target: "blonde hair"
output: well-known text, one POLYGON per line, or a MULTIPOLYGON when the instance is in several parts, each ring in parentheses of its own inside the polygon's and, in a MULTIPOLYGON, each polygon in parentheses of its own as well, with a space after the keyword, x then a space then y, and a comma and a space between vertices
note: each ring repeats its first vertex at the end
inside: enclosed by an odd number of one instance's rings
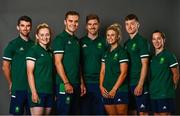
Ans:
MULTIPOLYGON (((40 30, 40 29, 45 28, 47 28, 49 30, 50 34, 50 41, 47 46, 48 48, 50 45, 51 41, 52 31, 48 24, 46 23, 42 23, 38 25, 37 24, 36 30, 35 34, 36 33, 37 36, 38 34, 40 30)), ((37 45, 38 41, 37 38, 35 42, 36 42, 37 45)))
POLYGON ((118 38, 116 39, 118 39, 118 43, 120 43, 120 41, 122 38, 121 25, 118 23, 114 23, 108 27, 106 31, 106 35, 107 33, 107 31, 112 30, 116 32, 118 38))

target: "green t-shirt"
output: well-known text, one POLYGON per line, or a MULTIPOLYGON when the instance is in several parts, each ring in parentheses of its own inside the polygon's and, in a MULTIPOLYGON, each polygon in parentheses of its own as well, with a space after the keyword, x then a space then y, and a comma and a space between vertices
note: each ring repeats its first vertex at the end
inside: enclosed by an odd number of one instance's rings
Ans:
MULTIPOLYGON (((68 33, 65 31, 64 31, 56 37, 53 41, 52 47, 53 49, 53 53, 56 54, 63 54, 63 59, 62 61, 66 75, 71 84, 78 84, 80 81, 80 76, 79 72, 80 66, 80 46, 77 37, 73 35, 73 36, 68 33)), ((61 80, 60 75, 56 74, 56 82, 57 84, 62 83, 62 78, 61 80)))
POLYGON ((30 60, 35 62, 34 71, 34 75, 35 87, 37 91, 37 92, 42 93, 52 93, 53 90, 52 89, 53 81, 52 83, 53 77, 52 78, 53 62, 52 53, 49 49, 47 50, 46 50, 39 45, 35 45, 30 49, 29 50, 26 56, 26 60, 30 60))
POLYGON ((125 49, 128 53, 129 59, 130 59, 128 75, 130 81, 130 85, 132 86, 137 85, 138 82, 140 78, 141 69, 142 65, 141 60, 143 58, 147 58, 149 57, 150 49, 150 43, 149 45, 148 41, 138 34, 136 34, 134 38, 130 39, 127 40, 124 45, 125 49))
MULTIPOLYGON (((120 46, 118 46, 118 47, 114 49, 115 50, 111 51, 111 53, 109 48, 105 53, 103 59, 102 57, 102 62, 105 63, 105 75, 103 85, 109 92, 112 89, 116 82, 121 72, 120 71, 120 64, 123 63, 128 63, 128 57, 126 51, 120 46)), ((126 92, 128 91, 128 83, 126 78, 125 80, 122 85, 121 85, 117 91, 126 92)))
POLYGON ((151 60, 150 67, 150 76, 151 74, 150 81, 150 97, 153 99, 170 98, 174 98, 175 96, 175 91, 173 81, 173 76, 171 70, 171 68, 178 66, 178 63, 175 56, 167 50, 165 48, 163 51, 158 54, 153 56, 151 60))
POLYGON ((28 84, 27 79, 26 66, 26 62, 25 58, 28 50, 34 45, 34 42, 31 40, 30 39, 27 41, 23 40, 20 36, 10 42, 9 43, 7 47, 6 47, 4 51, 3 60, 6 60, 11 62, 11 71, 12 87, 12 92, 19 90, 27 90, 28 84))
POLYGON ((101 59, 104 53, 106 46, 105 38, 103 38, 99 36, 96 39, 92 40, 87 36, 83 36, 85 37, 81 38, 80 44, 81 52, 81 61, 82 71, 83 77, 86 83, 99 83, 99 76, 101 65, 101 59))

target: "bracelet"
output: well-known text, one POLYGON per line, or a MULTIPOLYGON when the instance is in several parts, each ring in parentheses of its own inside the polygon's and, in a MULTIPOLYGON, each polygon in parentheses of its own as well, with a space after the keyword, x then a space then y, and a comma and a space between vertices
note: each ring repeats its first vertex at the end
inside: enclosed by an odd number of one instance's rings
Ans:
POLYGON ((69 84, 69 82, 65 82, 64 85, 69 84))

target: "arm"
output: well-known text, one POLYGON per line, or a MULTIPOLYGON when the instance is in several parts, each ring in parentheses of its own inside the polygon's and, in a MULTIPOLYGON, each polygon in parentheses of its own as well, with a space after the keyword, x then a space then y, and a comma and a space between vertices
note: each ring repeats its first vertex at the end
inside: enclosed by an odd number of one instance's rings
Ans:
POLYGON ((55 61, 55 65, 57 72, 60 76, 62 80, 64 83, 65 87, 65 91, 68 93, 73 93, 73 88, 68 79, 65 73, 65 71, 62 63, 63 55, 64 54, 56 54, 54 55, 55 61))
POLYGON ((120 66, 120 72, 121 72, 115 84, 112 89, 109 93, 110 98, 114 98, 115 95, 118 88, 121 86, 125 79, 127 74, 128 68, 128 64, 126 63, 121 63, 120 66))
POLYGON ((11 90, 12 85, 11 74, 11 65, 10 67, 11 63, 12 62, 5 60, 3 60, 2 67, 3 72, 6 79, 8 83, 9 89, 10 92, 11 90))
POLYGON ((148 69, 148 58, 142 58, 141 60, 142 66, 141 70, 140 77, 139 81, 134 91, 134 94, 137 96, 141 95, 143 90, 143 86, 147 75, 148 69))
POLYGON ((175 88, 176 90, 179 80, 179 67, 178 66, 176 67, 171 68, 171 70, 173 74, 173 80, 175 88))
POLYGON ((100 88, 102 96, 106 98, 108 97, 108 92, 107 91, 103 86, 104 79, 105 73, 105 63, 101 63, 100 77, 100 88))
POLYGON ((39 98, 36 90, 34 78, 34 70, 35 62, 31 60, 27 60, 26 62, 27 66, 27 70, 28 82, 31 90, 32 96, 32 100, 34 103, 38 103, 39 102, 39 98))

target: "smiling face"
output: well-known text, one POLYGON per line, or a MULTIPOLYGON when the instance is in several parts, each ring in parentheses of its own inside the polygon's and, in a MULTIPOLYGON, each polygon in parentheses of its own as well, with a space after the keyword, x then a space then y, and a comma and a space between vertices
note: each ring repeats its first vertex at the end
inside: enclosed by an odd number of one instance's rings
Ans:
POLYGON ((74 35, 74 32, 78 29, 79 21, 78 23, 79 19, 79 16, 77 15, 68 15, 66 19, 64 21, 65 27, 66 25, 65 30, 72 35, 73 33, 74 35))
POLYGON ((47 46, 49 44, 51 37, 50 30, 47 28, 43 28, 39 29, 39 30, 37 34, 36 33, 36 38, 39 44, 45 46, 47 46))
POLYGON ((164 48, 165 40, 162 36, 160 32, 156 32, 152 34, 152 42, 155 49, 163 49, 164 48))
POLYGON ((97 35, 98 33, 99 27, 99 23, 97 19, 92 19, 88 21, 86 25, 86 28, 88 32, 88 34, 93 35, 97 35))
POLYGON ((139 23, 134 19, 130 20, 125 21, 125 23, 126 31, 129 33, 127 34, 133 35, 137 33, 139 28, 139 23))
POLYGON ((29 34, 31 30, 31 23, 23 20, 22 19, 18 25, 17 24, 17 29, 22 37, 28 38, 29 36, 29 34))
POLYGON ((117 31, 111 30, 107 30, 106 34, 107 42, 108 44, 113 45, 118 43, 118 40, 119 38, 116 32, 117 31))

